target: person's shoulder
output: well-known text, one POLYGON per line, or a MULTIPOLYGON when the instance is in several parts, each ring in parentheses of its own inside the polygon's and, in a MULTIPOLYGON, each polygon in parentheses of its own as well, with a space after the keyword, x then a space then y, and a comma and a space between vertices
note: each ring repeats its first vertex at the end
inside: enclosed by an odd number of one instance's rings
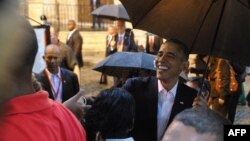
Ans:
POLYGON ((139 83, 147 83, 151 81, 157 81, 157 78, 152 76, 147 76, 149 77, 137 77, 129 78, 128 80, 132 82, 139 83))
POLYGON ((60 67, 62 74, 62 75, 66 75, 73 76, 76 75, 71 71, 67 69, 63 68, 60 67))
POLYGON ((183 83, 179 83, 180 86, 178 87, 180 88, 184 91, 182 92, 189 93, 191 95, 192 95, 196 96, 197 94, 197 90, 195 90, 195 89, 188 86, 183 83))
POLYGON ((150 77, 137 77, 129 78, 123 86, 125 88, 141 88, 143 85, 143 87, 147 87, 149 85, 153 85, 151 84, 157 83, 157 78, 152 76, 148 76, 150 77))
POLYGON ((60 43, 59 44, 61 49, 67 50, 71 50, 71 48, 69 47, 70 46, 60 41, 60 43))

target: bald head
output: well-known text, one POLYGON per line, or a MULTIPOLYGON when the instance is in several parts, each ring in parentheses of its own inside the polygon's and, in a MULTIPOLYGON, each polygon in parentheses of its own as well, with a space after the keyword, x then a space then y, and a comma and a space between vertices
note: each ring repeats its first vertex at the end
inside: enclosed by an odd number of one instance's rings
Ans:
POLYGON ((45 49, 45 55, 50 54, 51 53, 60 55, 60 50, 57 45, 52 44, 48 45, 45 49))
POLYGON ((58 69, 61 62, 61 57, 60 50, 57 45, 51 44, 52 45, 48 45, 45 50, 44 59, 46 63, 47 69, 48 69, 50 73, 57 74, 59 70, 60 69, 58 69))
POLYGON ((22 17, 12 11, 8 10, 0 10, 0 43, 1 43, 0 50, 1 48, 0 55, 0 101, 0 105, 1 104, 10 98, 16 96, 25 94, 33 91, 31 81, 31 75, 36 53, 38 48, 37 41, 34 31, 30 24, 22 17))

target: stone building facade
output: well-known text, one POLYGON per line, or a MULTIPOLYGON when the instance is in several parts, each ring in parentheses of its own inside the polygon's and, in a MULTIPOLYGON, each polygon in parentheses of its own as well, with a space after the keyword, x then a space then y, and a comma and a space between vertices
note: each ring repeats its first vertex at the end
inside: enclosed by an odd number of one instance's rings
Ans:
MULTIPOLYGON (((74 19, 78 23, 80 27, 89 27, 92 20, 90 4, 90 0, 20 0, 20 10, 21 14, 26 16, 30 18, 33 25, 37 24, 37 23, 33 21, 41 22, 40 17, 42 15, 46 15, 48 21, 52 24, 60 27, 65 28, 65 25, 69 19, 74 19)), ((101 0, 102 5, 103 4, 108 4, 117 3, 118 0, 101 0)))

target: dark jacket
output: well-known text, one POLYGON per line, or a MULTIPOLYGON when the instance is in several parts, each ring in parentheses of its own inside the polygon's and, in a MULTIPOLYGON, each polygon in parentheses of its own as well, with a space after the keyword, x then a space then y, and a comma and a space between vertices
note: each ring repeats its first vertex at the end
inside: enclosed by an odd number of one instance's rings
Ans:
POLYGON ((83 63, 82 49, 83 39, 78 30, 76 30, 66 42, 66 43, 70 48, 71 46, 71 48, 75 54, 78 62, 79 67, 83 67, 84 64, 83 63))
POLYGON ((163 43, 163 39, 158 36, 154 36, 154 41, 153 48, 154 52, 150 52, 150 48, 149 50, 150 46, 149 39, 149 35, 147 35, 146 40, 146 51, 147 53, 157 55, 158 52, 162 43, 163 43))
MULTIPOLYGON (((138 141, 157 141, 157 120, 158 98, 158 79, 154 77, 140 77, 136 78, 128 79, 123 87, 130 92, 133 96, 135 100, 136 104, 136 113, 134 127, 132 131, 132 135, 135 140, 138 141)), ((179 82, 177 89, 176 95, 172 109, 168 124, 169 125, 172 121, 175 115, 184 110, 184 109, 191 108, 194 98, 196 97, 197 91, 179 82)))
MULTIPOLYGON (((79 90, 79 84, 77 76, 72 72, 68 70, 61 68, 61 72, 62 82, 62 102, 66 101, 67 100, 76 94, 79 90)), ((50 87, 50 84, 45 72, 45 70, 38 74, 36 74, 37 81, 38 80, 40 82, 44 90, 46 90, 49 94, 49 98, 54 99, 54 97, 52 91, 50 87)))
MULTIPOLYGON (((137 52, 137 47, 135 43, 134 38, 128 33, 126 31, 123 39, 124 40, 123 42, 123 46, 122 51, 135 52, 137 52)), ((116 45, 117 45, 119 39, 119 35, 117 34, 115 37, 116 45)))

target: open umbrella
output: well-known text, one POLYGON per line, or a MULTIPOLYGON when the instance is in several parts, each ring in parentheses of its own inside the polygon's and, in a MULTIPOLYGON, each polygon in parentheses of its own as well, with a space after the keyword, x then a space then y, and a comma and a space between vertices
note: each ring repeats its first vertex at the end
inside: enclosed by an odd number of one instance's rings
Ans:
POLYGON ((109 56, 97 64, 97 65, 92 69, 112 76, 116 76, 119 77, 123 76, 123 73, 132 70, 132 71, 137 70, 147 70, 152 72, 153 74, 155 71, 154 63, 155 55, 148 54, 143 52, 135 53, 137 52, 117 52, 109 56))
POLYGON ((249 55, 250 49, 250 4, 249 0, 146 0, 138 0, 134 1, 128 0, 121 0, 129 15, 134 28, 137 28, 149 31, 165 38, 176 38, 187 44, 190 48, 190 53, 193 53, 205 55, 210 55, 227 59, 250 66, 250 59, 249 55))
POLYGON ((119 4, 120 5, 116 5, 106 4, 108 5, 103 5, 91 12, 92 15, 95 16, 102 18, 106 18, 114 20, 122 20, 129 21, 130 19, 125 8, 124 9, 123 5, 119 4))

